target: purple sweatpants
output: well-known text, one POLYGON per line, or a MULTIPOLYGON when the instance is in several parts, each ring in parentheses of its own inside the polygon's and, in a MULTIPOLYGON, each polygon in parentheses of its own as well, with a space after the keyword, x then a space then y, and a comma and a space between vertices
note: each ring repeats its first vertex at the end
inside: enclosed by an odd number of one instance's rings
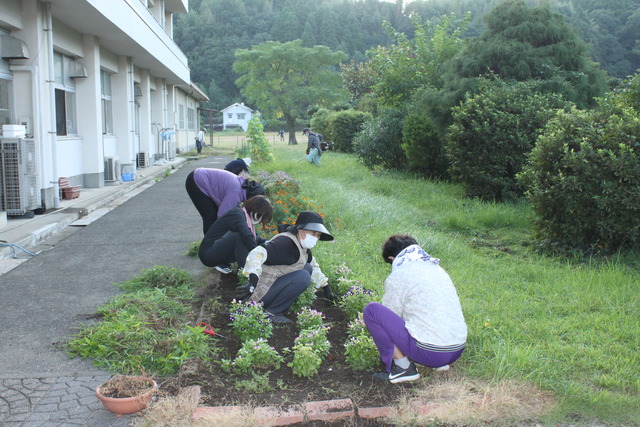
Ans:
POLYGON ((393 360, 394 346, 398 348, 407 357, 415 362, 428 367, 435 368, 450 364, 459 358, 464 350, 458 350, 454 352, 440 352, 425 350, 418 347, 414 338, 410 335, 405 326, 405 321, 391 310, 378 302, 370 302, 364 309, 364 321, 378 349, 382 361, 385 365, 387 372, 390 372, 393 360))

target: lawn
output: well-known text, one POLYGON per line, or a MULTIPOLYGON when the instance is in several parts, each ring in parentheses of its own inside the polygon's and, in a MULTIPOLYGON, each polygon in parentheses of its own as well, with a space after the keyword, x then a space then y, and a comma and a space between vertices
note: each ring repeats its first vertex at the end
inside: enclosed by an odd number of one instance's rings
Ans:
POLYGON ((277 160, 269 164, 253 164, 252 170, 285 171, 300 181, 303 195, 315 201, 321 209, 336 241, 318 245, 314 253, 326 271, 330 272, 343 263, 353 270, 353 276, 363 281, 366 287, 379 291, 390 267, 381 261, 380 246, 388 234, 407 233, 415 236, 428 253, 442 260, 441 266, 448 271, 457 287, 469 329, 468 347, 455 367, 467 377, 494 384, 518 383, 552 393, 554 404, 539 418, 546 424, 565 422, 582 423, 597 421, 620 425, 636 425, 640 417, 640 362, 638 356, 640 345, 640 271, 637 254, 621 254, 604 258, 552 257, 537 253, 530 223, 532 212, 526 202, 504 204, 465 199, 460 187, 446 183, 426 181, 407 174, 368 171, 352 155, 329 152, 323 155, 321 167, 311 166, 303 160, 306 141, 302 139, 296 147, 277 141, 274 148, 277 160))

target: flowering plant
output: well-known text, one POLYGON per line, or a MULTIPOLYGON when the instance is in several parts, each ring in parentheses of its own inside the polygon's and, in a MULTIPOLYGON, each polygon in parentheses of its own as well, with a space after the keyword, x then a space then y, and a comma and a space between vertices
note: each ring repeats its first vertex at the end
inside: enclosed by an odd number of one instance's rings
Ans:
POLYGON ((302 307, 297 316, 297 323, 299 330, 316 329, 322 326, 323 322, 325 318, 324 314, 316 310, 309 307, 302 307))
POLYGON ((233 299, 231 303, 230 324, 233 328, 235 335, 239 337, 241 341, 261 338, 268 339, 272 334, 273 325, 268 319, 266 313, 263 311, 261 303, 250 301, 244 302, 233 299))
POLYGON ((352 321, 348 323, 347 328, 347 333, 349 337, 368 336, 370 335, 369 331, 364 322, 363 315, 361 311, 352 321))
POLYGON ((364 288, 360 281, 354 281, 353 284, 345 294, 341 298, 338 304, 345 312, 349 319, 355 319, 363 310, 366 305, 370 302, 379 300, 379 295, 375 292, 364 288))
POLYGON ((298 297, 292 304, 289 309, 293 312, 297 312, 305 307, 310 307, 317 298, 316 293, 317 289, 312 285, 308 286, 306 290, 301 293, 298 297))
POLYGON ((302 330, 294 342, 294 354, 296 347, 304 346, 310 346, 319 356, 323 358, 327 355, 330 348, 330 343, 327 338, 328 328, 323 326, 321 326, 316 329, 306 329, 302 330))
POLYGON ((345 355, 347 363, 355 370, 363 371, 374 368, 379 362, 379 353, 371 336, 357 336, 355 337, 350 337, 345 344, 345 355))
POLYGON ((227 365, 239 373, 249 373, 258 369, 268 369, 270 368, 279 369, 282 362, 282 357, 274 347, 270 346, 265 339, 260 338, 256 340, 251 339, 244 342, 242 346, 239 350, 235 360, 227 365))
POLYGON ((293 347, 294 354, 294 358, 287 366, 291 367, 294 374, 298 376, 306 377, 310 377, 317 374, 319 368, 322 363, 322 358, 316 352, 311 345, 303 344, 298 344, 293 347))

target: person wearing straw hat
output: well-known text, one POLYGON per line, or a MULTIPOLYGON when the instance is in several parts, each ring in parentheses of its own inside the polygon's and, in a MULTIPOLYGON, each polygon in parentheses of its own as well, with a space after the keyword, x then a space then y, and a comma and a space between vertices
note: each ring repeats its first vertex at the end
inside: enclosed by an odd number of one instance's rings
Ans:
POLYGON ((287 228, 262 246, 258 246, 250 252, 247 257, 243 271, 243 275, 248 278, 248 282, 238 288, 237 298, 241 299, 248 298, 253 301, 261 302, 265 311, 272 322, 278 324, 290 323, 293 321, 284 315, 291 305, 313 282, 317 289, 322 288, 324 292, 324 296, 331 301, 336 300, 328 283, 328 279, 322 272, 316 260, 313 256, 311 250, 318 241, 330 241, 335 240, 324 225, 322 215, 311 211, 302 211, 298 216, 294 225, 287 228))

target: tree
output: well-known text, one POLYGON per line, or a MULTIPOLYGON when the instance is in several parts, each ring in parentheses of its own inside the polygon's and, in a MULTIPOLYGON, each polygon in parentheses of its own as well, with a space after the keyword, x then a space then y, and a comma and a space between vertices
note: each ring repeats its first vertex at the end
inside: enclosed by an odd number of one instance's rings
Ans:
POLYGON ((345 100, 348 95, 341 87, 341 77, 337 70, 337 66, 346 56, 341 52, 332 52, 327 46, 316 46, 312 48, 302 48, 301 39, 286 43, 267 42, 249 49, 240 49, 235 52, 236 60, 233 65, 233 70, 241 76, 235 81, 244 96, 268 117, 278 118, 285 117, 289 134, 289 144, 297 144, 295 133, 296 120, 304 115, 305 111, 312 105, 329 106, 335 102, 345 100))

